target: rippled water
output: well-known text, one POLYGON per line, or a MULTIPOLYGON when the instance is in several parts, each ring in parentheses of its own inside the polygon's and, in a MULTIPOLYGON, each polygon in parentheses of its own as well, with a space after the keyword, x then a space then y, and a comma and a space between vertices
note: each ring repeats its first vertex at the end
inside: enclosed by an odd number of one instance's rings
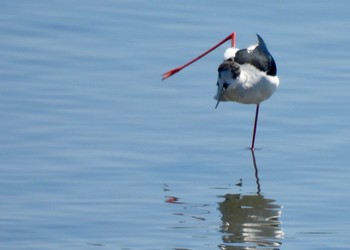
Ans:
POLYGON ((183 1, 75 1, 10 1, 1 3, 0 28, 0 115, 0 236, 2 249, 296 249, 348 249, 350 235, 348 209, 350 205, 348 181, 350 177, 348 158, 350 142, 349 123, 349 38, 350 21, 348 0, 332 2, 326 1, 311 2, 297 1, 285 3, 273 1, 203 3, 183 1), (233 31, 237 32, 237 46, 241 48, 256 42, 255 32, 263 37, 277 62, 281 85, 273 97, 261 105, 256 143, 257 149, 254 155, 249 150, 255 107, 224 102, 215 111, 216 70, 227 44, 180 73, 162 82, 162 73, 191 59, 221 40, 233 31))

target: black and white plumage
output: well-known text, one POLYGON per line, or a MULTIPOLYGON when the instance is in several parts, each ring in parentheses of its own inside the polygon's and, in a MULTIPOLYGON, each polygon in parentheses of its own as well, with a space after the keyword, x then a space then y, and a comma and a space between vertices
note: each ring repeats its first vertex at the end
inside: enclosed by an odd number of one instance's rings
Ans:
POLYGON ((200 59, 226 42, 226 41, 231 40, 232 48, 227 49, 224 55, 224 62, 219 65, 218 72, 217 91, 215 98, 217 102, 215 109, 221 101, 231 101, 246 104, 256 104, 256 110, 251 150, 255 149, 254 147, 257 123, 260 103, 272 96, 279 84, 279 79, 277 76, 277 69, 276 64, 272 56, 269 52, 265 43, 262 38, 258 35, 258 43, 245 49, 239 49, 235 48, 236 33, 234 32, 228 36, 213 47, 185 64, 168 71, 162 75, 162 79, 164 80, 200 59))
POLYGON ((258 44, 249 47, 245 49, 230 48, 225 51, 224 58, 224 62, 219 66, 218 70, 217 93, 215 97, 218 102, 223 101, 232 101, 247 104, 259 104, 270 97, 276 90, 279 84, 279 79, 277 76, 277 69, 276 64, 272 56, 269 52, 263 39, 258 35, 258 44))
POLYGON ((277 76, 277 67, 274 59, 268 50, 265 43, 261 37, 257 34, 258 40, 258 44, 249 47, 245 49, 230 48, 225 51, 224 58, 224 62, 220 65, 218 69, 217 92, 215 98, 217 101, 216 108, 221 101, 231 101, 246 104, 256 104, 256 111, 251 149, 254 150, 255 137, 260 103, 272 96, 279 84, 279 79, 277 76))

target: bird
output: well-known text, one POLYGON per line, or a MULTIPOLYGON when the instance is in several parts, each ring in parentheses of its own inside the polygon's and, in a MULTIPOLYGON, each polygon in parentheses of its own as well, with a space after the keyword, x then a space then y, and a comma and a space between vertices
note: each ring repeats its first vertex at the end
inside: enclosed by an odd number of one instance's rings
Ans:
POLYGON ((239 49, 235 47, 236 37, 236 33, 233 32, 219 43, 202 54, 183 65, 168 71, 162 75, 162 79, 164 80, 200 59, 230 39, 232 46, 225 51, 223 61, 218 68, 217 91, 214 97, 217 101, 215 108, 216 109, 220 102, 230 101, 245 104, 256 104, 256 109, 251 147, 250 148, 253 152, 255 149, 255 140, 260 103, 271 97, 279 85, 279 79, 277 75, 277 68, 275 60, 267 48, 266 44, 259 34, 257 34, 258 43, 250 46, 244 49, 239 49))
POLYGON ((260 103, 271 97, 279 85, 279 79, 277 75, 277 68, 275 60, 267 48, 266 44, 259 34, 257 33, 258 43, 250 46, 244 49, 240 49, 232 47, 227 49, 224 54, 224 61, 219 65, 218 69, 217 92, 214 98, 217 100, 216 109, 221 101, 230 101, 245 104, 256 104, 256 109, 252 140, 250 149, 255 150, 255 140, 257 125, 260 103))

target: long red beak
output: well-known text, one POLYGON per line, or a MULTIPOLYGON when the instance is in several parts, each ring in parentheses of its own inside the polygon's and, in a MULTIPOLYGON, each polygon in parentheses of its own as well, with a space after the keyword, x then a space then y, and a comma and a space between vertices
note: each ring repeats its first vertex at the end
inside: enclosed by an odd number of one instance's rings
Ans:
POLYGON ((162 80, 164 80, 167 78, 180 71, 191 64, 200 59, 206 55, 220 46, 227 41, 231 39, 231 46, 234 47, 235 47, 236 41, 236 34, 237 33, 233 32, 223 40, 199 56, 195 58, 189 62, 183 65, 170 70, 162 75, 162 80))

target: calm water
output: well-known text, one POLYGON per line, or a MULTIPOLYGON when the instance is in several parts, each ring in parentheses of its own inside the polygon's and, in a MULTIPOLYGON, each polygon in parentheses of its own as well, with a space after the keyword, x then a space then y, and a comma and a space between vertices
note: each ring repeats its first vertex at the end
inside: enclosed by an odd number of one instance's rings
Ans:
POLYGON ((286 3, 275 1, 223 1, 219 3, 184 1, 130 1, 6 1, 1 3, 0 28, 0 115, 0 231, 1 249, 151 249, 284 249, 350 249, 349 184, 350 173, 348 158, 350 151, 349 113, 350 1, 293 1, 286 3), (215 111, 216 70, 229 43, 180 73, 162 82, 161 74, 199 54, 233 32, 237 31, 237 46, 241 48, 256 42, 256 32, 264 38, 277 62, 281 85, 273 97, 261 106, 255 155, 249 150, 255 107, 224 102, 215 111))

